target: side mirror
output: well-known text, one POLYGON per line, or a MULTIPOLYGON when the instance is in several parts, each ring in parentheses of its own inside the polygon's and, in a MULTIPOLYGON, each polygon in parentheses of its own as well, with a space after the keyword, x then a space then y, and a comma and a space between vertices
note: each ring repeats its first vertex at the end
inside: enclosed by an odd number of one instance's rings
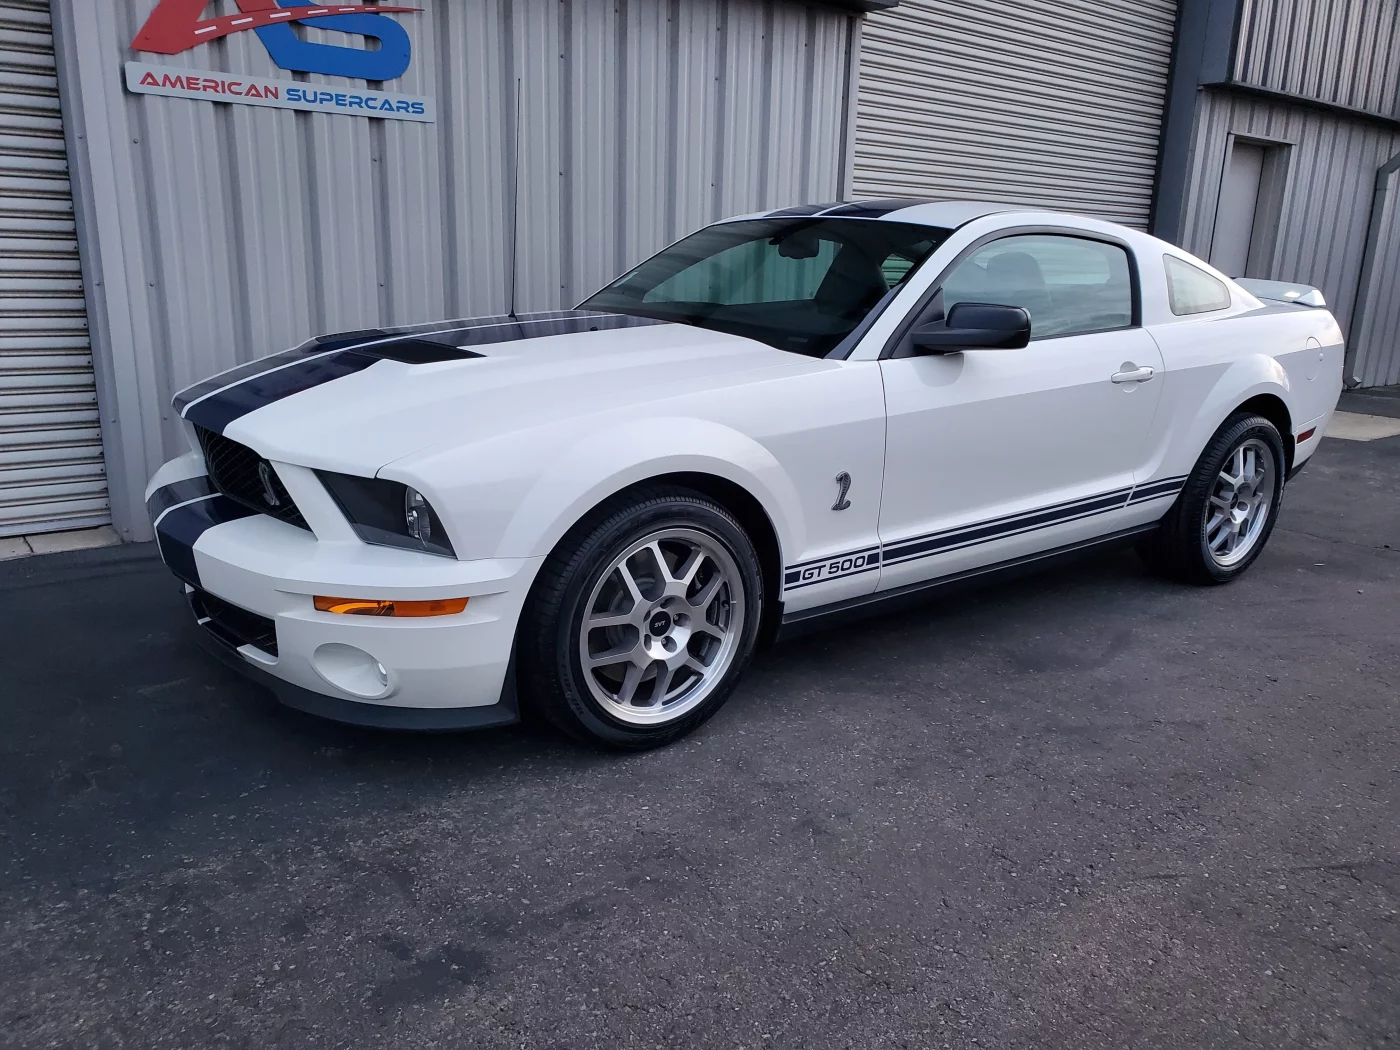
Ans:
POLYGON ((1028 345, 1031 332, 1030 318, 1026 310, 1018 307, 963 302, 955 304, 945 320, 915 328, 910 334, 911 343, 916 352, 924 354, 948 354, 974 349, 1019 349, 1028 345))

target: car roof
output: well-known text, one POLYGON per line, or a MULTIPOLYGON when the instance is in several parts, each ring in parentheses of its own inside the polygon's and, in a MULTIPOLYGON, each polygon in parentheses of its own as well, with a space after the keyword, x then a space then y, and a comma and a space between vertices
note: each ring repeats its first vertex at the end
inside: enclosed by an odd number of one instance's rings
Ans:
POLYGON ((955 228, 975 219, 998 213, 1028 210, 1043 210, 1002 203, 961 200, 937 200, 914 198, 886 198, 799 205, 736 217, 729 220, 781 217, 819 216, 882 219, 946 228, 955 228))

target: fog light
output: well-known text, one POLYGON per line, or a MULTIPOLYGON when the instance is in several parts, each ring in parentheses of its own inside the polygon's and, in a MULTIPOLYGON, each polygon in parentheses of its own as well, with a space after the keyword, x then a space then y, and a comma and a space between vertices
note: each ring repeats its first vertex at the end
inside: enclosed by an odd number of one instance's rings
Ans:
POLYGON ((314 605, 317 610, 336 614, 397 617, 425 617, 457 614, 465 611, 469 598, 410 601, 375 599, 356 599, 321 596, 314 596, 314 605))
POLYGON ((318 675, 332 685, 346 692, 364 698, 374 699, 384 697, 390 690, 390 674, 383 664, 361 649, 340 643, 327 643, 318 647, 312 655, 312 666, 318 675))

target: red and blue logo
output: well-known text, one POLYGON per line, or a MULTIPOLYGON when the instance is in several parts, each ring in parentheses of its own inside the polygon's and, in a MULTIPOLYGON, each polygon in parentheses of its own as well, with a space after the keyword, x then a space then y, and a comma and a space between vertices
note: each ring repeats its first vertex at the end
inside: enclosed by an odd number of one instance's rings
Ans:
POLYGON ((374 81, 397 80, 407 69, 413 55, 408 31, 385 14, 420 12, 421 8, 411 6, 348 4, 317 5, 311 0, 236 0, 239 13, 206 19, 202 17, 209 0, 160 0, 132 42, 133 50, 173 55, 238 32, 253 30, 277 66, 290 71, 374 81), (378 40, 378 50, 311 42, 299 39, 291 27, 293 22, 378 40))

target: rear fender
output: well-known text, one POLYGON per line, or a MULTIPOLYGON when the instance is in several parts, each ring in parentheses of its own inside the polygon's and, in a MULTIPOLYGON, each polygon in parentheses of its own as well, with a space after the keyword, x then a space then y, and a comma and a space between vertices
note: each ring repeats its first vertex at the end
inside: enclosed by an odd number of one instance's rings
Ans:
MULTIPOLYGON (((1265 354, 1246 354, 1228 363, 1199 398, 1194 399, 1197 407, 1191 417, 1176 425, 1177 432, 1168 436, 1163 459, 1146 477, 1169 477, 1189 474, 1209 441, 1226 419, 1248 400, 1263 395, 1271 395, 1281 400, 1293 423, 1298 422, 1292 385, 1287 370, 1274 358, 1265 354)), ((1291 447, 1292 435, 1284 433, 1285 447, 1291 447)), ((1189 394, 1183 401, 1189 404, 1192 400, 1189 394)))

